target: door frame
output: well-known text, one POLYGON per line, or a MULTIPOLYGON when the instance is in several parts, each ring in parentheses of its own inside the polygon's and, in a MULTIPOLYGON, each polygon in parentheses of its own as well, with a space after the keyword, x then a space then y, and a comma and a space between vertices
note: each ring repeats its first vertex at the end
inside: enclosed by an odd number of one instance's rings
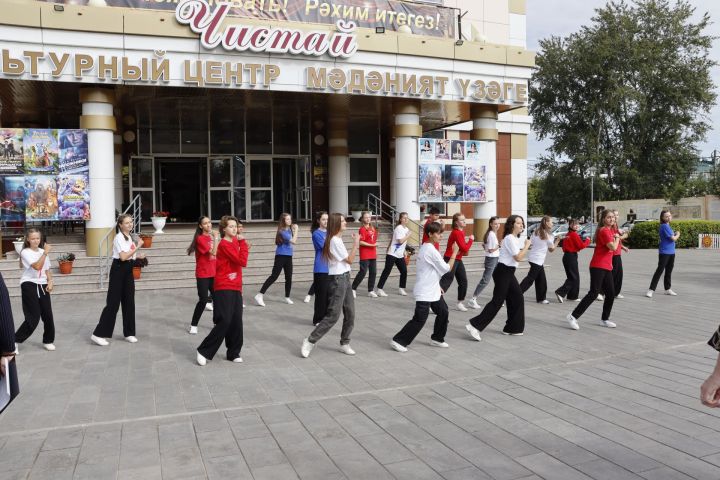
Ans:
MULTIPOLYGON (((129 197, 130 201, 140 192, 152 192, 152 206, 151 210, 152 212, 156 211, 155 169, 155 157, 152 155, 132 155, 129 160, 128 169, 129 197), (133 163, 138 160, 149 160, 151 163, 151 187, 135 187, 133 183, 133 163)), ((141 217, 141 223, 148 224, 152 222, 148 220, 143 222, 141 217)))
POLYGON ((234 155, 230 154, 226 154, 222 155, 208 155, 206 163, 207 185, 207 194, 206 196, 208 208, 208 215, 212 221, 219 221, 220 217, 215 218, 212 208, 211 193, 214 191, 227 191, 231 209, 231 213, 234 213, 234 191, 233 180, 234 176, 233 167, 233 159, 234 155), (211 165, 212 161, 218 159, 228 160, 230 165, 229 172, 228 186, 214 187, 211 184, 211 165))
POLYGON ((294 160, 296 167, 295 182, 296 186, 295 201, 298 206, 297 209, 302 215, 292 215, 302 221, 312 220, 312 167, 309 155, 260 154, 248 154, 244 156, 246 164, 246 203, 247 221, 255 222, 259 222, 275 220, 274 218, 266 219, 251 219, 251 191, 269 190, 271 193, 271 212, 274 212, 274 194, 275 182, 273 170, 273 162, 276 160, 294 160), (252 162, 255 160, 263 160, 270 161, 270 187, 251 187, 250 183, 251 179, 252 162), (303 180, 303 171, 305 174, 303 180))

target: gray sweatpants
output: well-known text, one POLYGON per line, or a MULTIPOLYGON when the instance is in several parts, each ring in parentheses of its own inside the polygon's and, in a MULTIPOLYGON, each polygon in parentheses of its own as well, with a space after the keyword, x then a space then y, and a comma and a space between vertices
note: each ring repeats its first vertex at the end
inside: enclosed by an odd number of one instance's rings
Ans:
POLYGON ((327 310, 324 317, 308 337, 308 341, 314 344, 322 338, 335 324, 338 320, 341 312, 343 313, 344 317, 341 334, 340 345, 350 344, 350 335, 354 326, 354 300, 350 284, 350 273, 348 272, 341 275, 328 275, 328 288, 327 293, 328 297, 327 310))

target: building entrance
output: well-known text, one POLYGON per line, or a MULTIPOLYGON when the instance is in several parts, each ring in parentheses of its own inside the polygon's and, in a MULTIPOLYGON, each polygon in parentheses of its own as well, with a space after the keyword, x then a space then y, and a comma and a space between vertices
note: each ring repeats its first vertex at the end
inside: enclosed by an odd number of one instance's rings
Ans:
POLYGON ((169 212, 171 217, 176 218, 178 222, 196 222, 200 215, 207 210, 207 199, 203 172, 205 159, 188 159, 174 160, 162 160, 158 162, 160 189, 160 209, 169 212))

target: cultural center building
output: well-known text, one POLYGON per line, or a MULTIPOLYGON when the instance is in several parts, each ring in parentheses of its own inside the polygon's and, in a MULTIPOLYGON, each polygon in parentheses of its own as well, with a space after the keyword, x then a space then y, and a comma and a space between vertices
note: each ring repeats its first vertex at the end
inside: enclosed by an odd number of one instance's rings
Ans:
POLYGON ((526 49, 525 0, 237 0, 225 2, 206 0, 109 0, 21 1, 5 0, 0 17, 0 129, 86 129, 89 172, 89 219, 85 228, 89 255, 96 251, 98 242, 114 224, 115 215, 137 195, 141 195, 144 221, 156 210, 168 211, 174 221, 191 223, 204 213, 216 220, 229 213, 249 222, 275 220, 282 211, 306 221, 319 209, 347 213, 365 203, 371 193, 418 221, 429 204, 437 204, 446 215, 462 210, 479 231, 491 215, 526 214, 528 86, 535 55, 526 49), (462 196, 463 182, 482 191, 482 196, 462 196), (462 165, 466 157, 477 163, 470 180, 462 165))

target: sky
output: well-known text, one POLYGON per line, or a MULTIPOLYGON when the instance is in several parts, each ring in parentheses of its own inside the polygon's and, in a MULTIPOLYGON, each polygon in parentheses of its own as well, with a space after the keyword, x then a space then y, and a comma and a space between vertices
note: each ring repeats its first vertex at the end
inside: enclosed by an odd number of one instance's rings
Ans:
MULTIPOLYGON (((553 35, 564 37, 579 30, 581 26, 589 24, 596 8, 606 5, 606 0, 527 0, 527 49, 539 52, 539 40, 553 35)), ((690 4, 696 8, 696 17, 700 18, 704 12, 709 12, 712 24, 706 29, 705 33, 714 36, 720 37, 720 0, 689 0, 690 4)), ((717 148, 720 153, 720 103, 711 110, 710 122, 713 129, 707 134, 706 141, 698 146, 702 156, 709 157, 712 151, 717 148)), ((532 171, 533 160, 544 153, 551 142, 547 141, 539 142, 532 132, 529 137, 528 148, 529 167, 532 171)), ((717 95, 720 102, 720 67, 716 67, 711 71, 717 95)), ((716 39, 710 53, 712 59, 720 63, 720 39, 716 39)))

